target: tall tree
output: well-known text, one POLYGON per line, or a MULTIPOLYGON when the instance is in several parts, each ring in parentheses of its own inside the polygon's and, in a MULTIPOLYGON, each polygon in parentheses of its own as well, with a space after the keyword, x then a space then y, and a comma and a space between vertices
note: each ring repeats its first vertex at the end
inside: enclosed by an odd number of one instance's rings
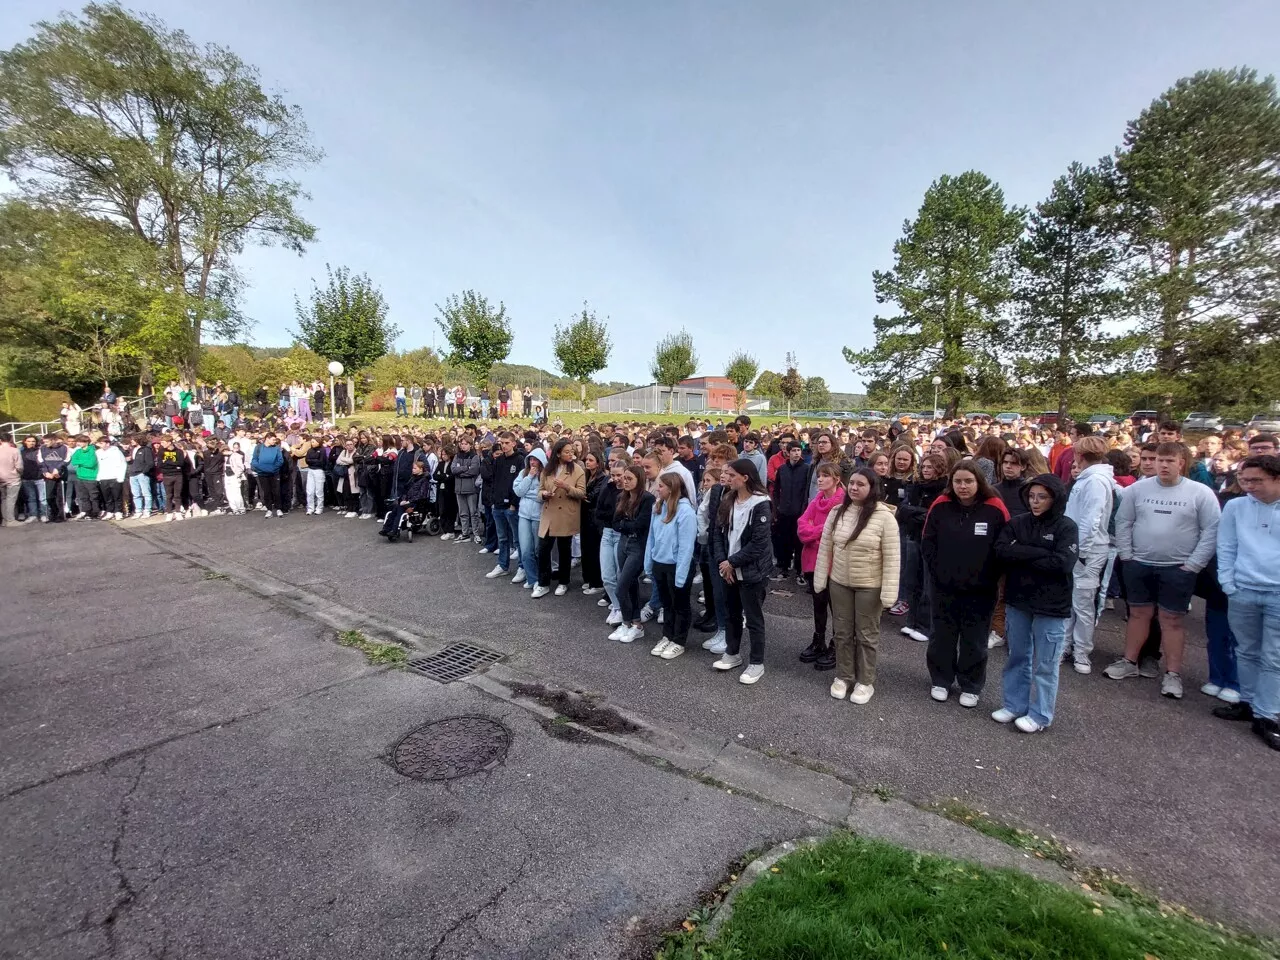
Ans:
POLYGON ((746 403, 747 391, 757 376, 758 362, 754 357, 745 351, 739 349, 730 358, 725 369, 725 375, 735 386, 737 392, 736 403, 738 412, 742 413, 746 403))
POLYGON ((154 17, 133 15, 115 4, 89 4, 80 15, 38 24, 35 37, 0 54, 0 163, 27 197, 38 203, 61 205, 121 224, 159 251, 168 286, 183 299, 175 319, 182 337, 173 357, 186 377, 194 377, 202 336, 231 337, 246 325, 233 306, 240 283, 233 260, 249 243, 276 244, 300 252, 316 231, 294 208, 305 193, 284 172, 319 159, 297 108, 263 91, 257 71, 224 47, 200 46, 154 17))
POLYGON ((906 382, 922 376, 940 375, 949 416, 969 397, 989 389, 1003 378, 997 354, 1001 311, 1010 298, 1014 245, 1022 231, 1023 210, 1006 206, 1002 189, 981 172, 969 171, 957 177, 943 176, 930 186, 915 220, 904 222, 904 234, 894 245, 895 262, 893 270, 873 272, 876 302, 896 304, 897 315, 874 317, 876 346, 859 352, 844 347, 845 359, 869 380, 906 382))
POLYGON ((790 417, 792 413, 792 405, 799 397, 803 391, 804 381, 798 372, 794 353, 788 352, 785 357, 786 370, 779 380, 779 389, 787 404, 787 416, 790 417))
POLYGON ((388 308, 382 293, 365 274, 354 275, 344 266, 335 270, 326 263, 327 283, 322 287, 313 281, 313 288, 305 306, 295 293, 295 312, 298 328, 295 334, 297 340, 319 356, 340 362, 353 373, 366 367, 388 352, 401 330, 387 320, 388 308))
POLYGON ((672 410, 675 386, 680 382, 690 377, 696 372, 698 361, 692 337, 688 332, 682 330, 677 333, 668 335, 657 344, 650 366, 650 371, 655 382, 668 388, 668 413, 672 410))
POLYGON ((823 377, 819 376, 804 378, 803 386, 799 398, 799 402, 802 409, 813 410, 826 410, 831 404, 831 393, 823 377))
POLYGON ((472 377, 478 387, 486 385, 493 365, 504 360, 510 353, 513 337, 505 311, 505 305, 500 301, 496 308, 491 307, 486 298, 472 290, 465 290, 461 296, 453 295, 446 299, 444 305, 437 305, 438 315, 436 322, 443 332, 449 345, 445 358, 450 364, 464 368, 472 377))
POLYGON ((1153 348, 1157 371, 1170 379, 1195 367, 1201 332, 1214 340, 1223 315, 1239 319, 1238 339, 1248 340, 1258 336, 1252 328, 1268 298, 1275 296, 1280 247, 1280 100, 1273 77, 1260 78, 1254 69, 1206 70, 1180 80, 1128 124, 1122 147, 1116 151, 1113 169, 1119 200, 1115 218, 1127 241, 1129 283, 1139 307, 1142 328, 1153 348))
POLYGON ((1073 162, 1066 174, 1055 181, 1049 196, 1030 214, 1027 233, 1017 246, 1016 311, 1009 340, 1018 359, 1018 374, 1048 389, 1057 404, 1060 423, 1064 422, 1075 385, 1116 361, 1127 340, 1109 334, 1105 324, 1117 316, 1125 296, 1115 277, 1120 255, 1116 237, 1108 228, 1106 212, 1112 195, 1102 177, 1095 170, 1073 162))
POLYGON ((555 327, 553 338, 553 349, 559 367, 564 374, 579 383, 581 401, 585 405, 587 397, 587 386, 593 375, 607 366, 612 347, 606 321, 600 321, 584 300, 582 312, 562 328, 558 323, 555 327))
POLYGON ((758 397, 763 397, 773 400, 780 400, 783 396, 781 386, 781 375, 775 372, 766 369, 760 373, 750 391, 758 397))

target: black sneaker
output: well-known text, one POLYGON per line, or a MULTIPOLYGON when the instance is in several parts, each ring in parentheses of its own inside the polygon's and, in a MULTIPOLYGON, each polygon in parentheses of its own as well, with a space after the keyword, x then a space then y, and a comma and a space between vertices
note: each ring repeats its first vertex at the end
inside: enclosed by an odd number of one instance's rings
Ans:
POLYGON ((693 628, 699 631, 715 633, 718 629, 716 620, 713 618, 702 618, 693 624, 693 628))
POLYGON ((789 577, 787 573, 780 571, 778 571, 769 578, 771 582, 775 582, 776 583, 786 581, 789 577))
POLYGON ((1280 751, 1280 724, 1275 720, 1260 718, 1255 718, 1252 727, 1253 732, 1260 737, 1267 746, 1276 751, 1280 751))
POLYGON ((1254 721, 1254 715, 1249 703, 1240 702, 1233 704, 1216 707, 1211 711, 1214 716, 1221 719, 1232 721, 1254 721))
POLYGON ((813 640, 799 655, 799 660, 804 663, 811 663, 817 660, 825 652, 825 645, 817 640, 813 640))

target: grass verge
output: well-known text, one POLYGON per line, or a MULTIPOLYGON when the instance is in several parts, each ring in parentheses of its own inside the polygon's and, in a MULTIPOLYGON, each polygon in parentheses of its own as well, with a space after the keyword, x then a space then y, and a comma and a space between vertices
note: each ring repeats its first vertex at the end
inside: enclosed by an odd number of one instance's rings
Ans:
POLYGON ((372 641, 359 631, 350 630, 339 632, 336 642, 345 647, 357 649, 364 653, 369 664, 401 666, 407 658, 407 650, 399 644, 372 641))
POLYGON ((1263 960, 1276 957, 1276 945, 1237 935, 1207 924, 1128 902, 1105 906, 1089 896, 1012 871, 992 870, 959 861, 914 853, 885 843, 842 833, 783 858, 737 898, 731 918, 714 941, 701 935, 700 914, 685 921, 656 954, 662 960, 882 960, 953 957, 993 960, 1263 960))
POLYGON ((1011 826, 957 801, 952 800, 929 808, 947 818, 1030 854, 1039 859, 1049 860, 1069 869, 1074 866, 1074 850, 1052 837, 1044 837, 1031 831, 1011 826))

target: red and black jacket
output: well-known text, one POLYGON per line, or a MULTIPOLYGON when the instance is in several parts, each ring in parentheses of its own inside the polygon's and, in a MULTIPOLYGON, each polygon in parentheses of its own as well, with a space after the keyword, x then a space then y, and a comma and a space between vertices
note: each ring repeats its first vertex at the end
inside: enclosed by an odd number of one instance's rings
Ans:
POLYGON ((921 541, 922 556, 936 588, 945 593, 996 592, 1000 571, 994 551, 996 539, 1011 517, 1002 499, 997 496, 965 507, 945 493, 935 499, 926 516, 921 541))

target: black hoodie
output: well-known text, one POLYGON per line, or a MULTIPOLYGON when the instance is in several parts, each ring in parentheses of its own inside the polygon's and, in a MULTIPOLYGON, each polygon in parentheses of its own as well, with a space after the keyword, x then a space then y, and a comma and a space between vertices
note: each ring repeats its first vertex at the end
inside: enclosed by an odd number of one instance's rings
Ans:
POLYGON ((947 482, 945 477, 927 481, 921 481, 907 484, 905 498, 899 502, 895 517, 901 531, 907 535, 910 540, 920 541, 925 518, 933 502, 946 488, 947 482))
POLYGON ((993 549, 997 538, 1009 520, 1007 508, 998 496, 966 506, 944 493, 935 499, 926 516, 921 539, 922 556, 938 594, 968 594, 989 593, 994 599, 999 575, 993 549))
POLYGON ((1006 575, 1005 600, 1007 605, 1030 614, 1058 618, 1068 618, 1072 611, 1073 572, 1077 560, 1078 531, 1075 522, 1064 515, 1067 497, 1063 483, 1054 474, 1041 474, 1022 486, 1020 493, 1026 511, 1015 516, 1002 530, 995 546, 995 552, 1006 575), (1048 511, 1038 518, 1031 513, 1028 495, 1031 486, 1043 487, 1053 495, 1053 501, 1048 511))
POLYGON ((1004 502, 1011 516, 1015 516, 1028 512, 1029 508, 1022 497, 1027 481, 1021 477, 1013 480, 1004 479, 993 485, 996 491, 1004 502))

